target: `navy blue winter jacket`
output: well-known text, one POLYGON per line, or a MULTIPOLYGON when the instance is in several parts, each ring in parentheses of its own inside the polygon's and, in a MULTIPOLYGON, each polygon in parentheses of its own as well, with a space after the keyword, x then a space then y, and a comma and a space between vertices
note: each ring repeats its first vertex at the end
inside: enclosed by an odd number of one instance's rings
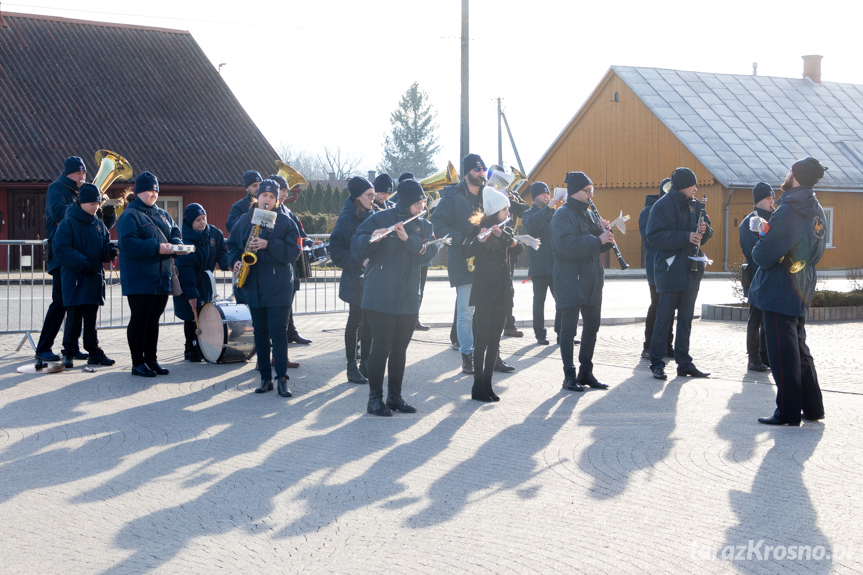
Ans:
POLYGON ((363 273, 362 260, 358 259, 351 251, 351 244, 353 236, 360 225, 372 212, 360 210, 358 215, 356 203, 349 197, 345 202, 339 217, 330 236, 330 255, 333 263, 342 269, 339 287, 339 298, 349 304, 354 305, 361 305, 360 286, 360 278, 363 273))
MULTIPOLYGON (((765 220, 769 220, 772 216, 773 212, 758 208, 746 216, 738 228, 741 250, 750 269, 751 277, 757 272, 758 266, 752 259, 752 250, 760 237, 759 232, 754 232, 750 230, 750 222, 752 218, 756 214, 765 220)), ((744 296, 748 298, 749 290, 749 286, 743 286, 744 296)))
POLYGON ((482 211, 483 193, 482 188, 476 197, 468 191, 466 181, 463 180, 454 186, 445 187, 443 197, 431 216, 430 220, 438 237, 443 237, 447 235, 453 240, 451 246, 447 251, 447 268, 448 276, 451 287, 471 284, 473 280, 473 273, 468 271, 466 261, 460 249, 468 238, 472 230, 469 219, 477 210, 482 211))
POLYGON ((513 228, 504 226, 500 238, 491 234, 484 242, 480 242, 477 236, 483 226, 487 229, 496 224, 484 219, 481 226, 475 225, 465 245, 461 250, 464 256, 474 258, 475 272, 468 305, 480 307, 488 306, 500 310, 510 310, 513 306, 513 293, 512 280, 509 263, 511 258, 517 256, 523 249, 521 243, 511 247, 513 236, 513 228))
POLYGON ((816 264, 820 261, 826 246, 826 217, 811 187, 797 187, 784 192, 777 208, 771 217, 765 235, 759 239, 752 251, 752 259, 759 266, 749 291, 750 303, 762 310, 797 317, 804 316, 814 294, 816 283, 816 264), (790 272, 792 265, 799 262, 805 263, 804 267, 795 273, 790 272))
POLYGON ((599 237, 603 232, 602 223, 596 221, 587 203, 570 196, 564 205, 555 212, 551 223, 554 260, 553 277, 556 307, 561 308, 588 305, 601 305, 604 280, 604 271, 600 258, 600 253, 611 249, 611 243, 603 244, 599 237))
POLYGON ((201 232, 196 231, 184 221, 182 225, 183 244, 196 246, 196 251, 176 258, 175 263, 183 293, 173 298, 174 308, 176 316, 186 321, 194 321, 194 314, 189 304, 189 299, 196 299, 198 309, 213 299, 212 286, 205 272, 214 270, 217 263, 222 270, 227 270, 231 268, 227 246, 221 231, 214 226, 209 225, 201 232))
POLYGON ((388 228, 398 222, 408 219, 411 215, 396 208, 374 212, 358 227, 351 242, 351 251, 358 260, 370 259, 364 271, 364 281, 361 307, 365 309, 395 315, 417 315, 420 307, 420 267, 437 256, 437 245, 428 247, 424 254, 420 253, 423 243, 434 239, 433 225, 420 217, 404 225, 409 238, 402 242, 395 231, 375 243, 369 243, 372 232, 377 229, 388 228))
POLYGON ((226 224, 226 232, 231 236, 233 228, 242 216, 249 212, 255 199, 254 195, 247 193, 244 197, 233 204, 229 212, 226 224))
POLYGON ((101 220, 85 212, 76 202, 68 206, 65 217, 57 228, 53 242, 55 259, 62 262, 61 276, 64 306, 103 305, 105 297, 104 271, 101 263, 110 261, 116 253, 116 248, 111 245, 108 230, 101 220))
POLYGON ((117 228, 122 291, 123 295, 168 295, 172 292, 173 255, 160 255, 160 244, 169 243, 178 245, 182 244, 181 232, 168 213, 154 205, 149 207, 137 197, 128 204, 118 220, 117 228))
POLYGON ((645 269, 648 282, 649 285, 655 285, 654 264, 656 250, 651 247, 647 239, 647 226, 650 210, 659 198, 660 194, 650 194, 645 196, 645 205, 639 215, 638 223, 642 244, 641 254, 642 258, 642 265, 645 269))
POLYGON ((553 272, 554 258, 552 248, 551 221, 555 211, 550 205, 540 209, 535 203, 523 214, 523 225, 526 234, 540 240, 541 244, 538 250, 528 249, 529 266, 528 275, 533 276, 551 276, 553 272))

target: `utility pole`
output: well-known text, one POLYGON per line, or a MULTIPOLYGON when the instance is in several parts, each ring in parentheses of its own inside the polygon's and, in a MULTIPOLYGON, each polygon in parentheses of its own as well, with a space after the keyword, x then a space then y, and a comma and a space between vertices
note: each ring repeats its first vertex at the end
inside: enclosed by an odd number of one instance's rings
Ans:
MULTIPOLYGON (((459 159, 459 169, 463 170, 461 159, 470 154, 469 145, 469 0, 462 0, 462 17, 461 21, 462 25, 461 36, 461 118, 460 141, 460 149, 461 155, 459 159)), ((465 173, 461 173, 461 179, 465 177, 465 173)))
POLYGON ((501 99, 500 97, 497 98, 498 132, 498 164, 503 168, 502 149, 502 131, 501 120, 502 116, 501 99))

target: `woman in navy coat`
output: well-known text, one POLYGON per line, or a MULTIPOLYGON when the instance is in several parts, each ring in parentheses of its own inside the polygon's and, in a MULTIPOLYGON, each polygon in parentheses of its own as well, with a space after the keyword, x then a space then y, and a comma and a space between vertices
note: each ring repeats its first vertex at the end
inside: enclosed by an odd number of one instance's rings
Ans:
POLYGON ((365 262, 351 253, 351 241, 358 227, 371 214, 375 196, 374 186, 364 177, 353 177, 348 184, 350 197, 346 200, 341 213, 330 236, 330 253, 333 263, 342 269, 339 288, 339 298, 349 304, 349 314, 345 330, 345 344, 348 382, 363 384, 368 382, 358 367, 356 360, 357 340, 360 339, 361 366, 365 369, 365 363, 369 356, 371 345, 371 333, 367 322, 363 321, 363 313, 361 306, 363 289, 361 280, 365 262))
POLYGON ((292 296, 293 274, 293 264, 300 254, 298 242, 299 232, 294 222, 278 210, 279 184, 268 179, 261 182, 257 192, 257 202, 248 213, 241 216, 231 231, 228 245, 234 273, 239 273, 242 265, 241 259, 253 228, 252 220, 256 208, 276 212, 276 220, 272 229, 261 226, 258 236, 249 243, 249 248, 257 255, 257 262, 251 266, 243 287, 237 289, 238 298, 250 307, 261 382, 255 393, 264 393, 273 390, 272 367, 276 372, 278 392, 281 397, 291 397, 292 393, 287 386, 288 377, 287 370, 288 354, 287 325, 292 296), (271 341, 273 366, 271 364, 271 341))
POLYGON ((57 227, 53 242, 55 258, 62 263, 61 274, 63 301, 67 316, 64 334, 64 365, 72 368, 72 361, 78 350, 78 340, 83 325, 83 344, 89 355, 88 364, 111 366, 115 363, 99 346, 96 327, 96 320, 99 306, 104 305, 105 289, 103 262, 111 261, 117 254, 117 248, 111 244, 108 231, 104 223, 95 215, 100 206, 101 194, 95 185, 85 183, 80 187, 78 200, 67 208, 65 217, 57 227))

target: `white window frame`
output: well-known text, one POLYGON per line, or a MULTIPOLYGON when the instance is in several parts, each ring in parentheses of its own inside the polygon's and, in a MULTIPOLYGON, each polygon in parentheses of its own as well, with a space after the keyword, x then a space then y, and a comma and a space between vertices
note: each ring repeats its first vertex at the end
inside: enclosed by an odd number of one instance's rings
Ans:
POLYGON ((158 207, 169 213, 177 226, 181 227, 182 216, 184 211, 183 198, 182 196, 159 196, 155 204, 158 207), (177 207, 177 212, 176 216, 167 209, 168 204, 176 201, 177 207))
POLYGON ((826 232, 827 241, 826 246, 828 248, 834 248, 833 241, 833 225, 834 221, 833 216, 833 207, 822 207, 825 214, 827 231, 826 232))

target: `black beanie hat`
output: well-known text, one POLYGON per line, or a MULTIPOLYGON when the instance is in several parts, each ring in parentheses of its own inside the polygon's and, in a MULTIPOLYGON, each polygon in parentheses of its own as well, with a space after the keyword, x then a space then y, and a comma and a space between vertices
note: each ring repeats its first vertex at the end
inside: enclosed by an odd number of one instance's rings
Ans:
POLYGON ((184 209, 183 216, 183 220, 191 227, 197 218, 202 215, 206 216, 206 212, 201 204, 195 203, 191 203, 184 209))
POLYGON ((288 184, 286 180, 278 175, 271 175, 266 178, 267 179, 274 181, 279 185, 280 190, 288 189, 288 184))
POLYGON ((398 178, 398 183, 400 184, 407 179, 415 179, 415 177, 413 173, 409 172, 403 172, 398 178))
POLYGON ((819 161, 811 157, 808 157, 793 164, 791 170, 794 177, 801 186, 812 187, 823 177, 828 168, 824 167, 819 161))
POLYGON ((64 170, 63 175, 67 176, 70 174, 82 171, 86 172, 86 167, 82 159, 76 156, 72 156, 67 158, 64 163, 64 170))
POLYGON ((464 157, 463 162, 463 170, 465 174, 478 167, 486 168, 486 166, 482 159, 479 155, 471 153, 464 157))
POLYGON ((85 183, 79 188, 78 199, 79 204, 95 202, 100 202, 101 198, 101 193, 98 187, 89 183, 85 183))
POLYGON ((760 182, 754 186, 752 190, 753 198, 753 203, 756 204, 767 197, 776 197, 773 188, 768 184, 764 182, 760 182))
POLYGON ((374 187, 368 179, 360 176, 355 176, 348 181, 348 189, 351 199, 355 200, 367 190, 374 187))
POLYGON ((271 192, 278 200, 279 194, 279 184, 273 180, 267 179, 262 181, 256 192, 256 197, 260 197, 261 194, 265 192, 271 192))
POLYGON ((393 187, 393 181, 389 174, 384 173, 377 176, 374 181, 374 187, 376 193, 392 193, 393 187))
POLYGON ((594 184, 584 172, 568 172, 565 178, 565 182, 567 185, 567 191, 568 195, 574 194, 588 186, 594 184))
POLYGON ((662 180, 659 186, 659 197, 661 197, 667 193, 670 188, 672 182, 672 178, 666 178, 662 180))
POLYGON ((688 188, 697 184, 697 179, 694 173, 688 168, 684 167, 680 167, 675 169, 671 177, 673 187, 678 190, 682 190, 688 188))
POLYGON ((546 193, 550 193, 548 186, 543 182, 534 182, 530 187, 530 192, 533 199, 535 200, 537 196, 546 193))
POLYGON ((425 198, 425 194, 420 183, 412 179, 407 179, 398 185, 397 192, 397 207, 403 211, 407 211, 407 208, 425 198))
POLYGON ((137 194, 148 191, 154 191, 159 192, 159 184, 156 176, 148 171, 144 171, 138 175, 135 181, 134 193, 137 194))
POLYGON ((245 172, 243 176, 244 187, 248 188, 251 185, 257 182, 262 182, 263 179, 260 173, 254 170, 250 170, 245 172))

